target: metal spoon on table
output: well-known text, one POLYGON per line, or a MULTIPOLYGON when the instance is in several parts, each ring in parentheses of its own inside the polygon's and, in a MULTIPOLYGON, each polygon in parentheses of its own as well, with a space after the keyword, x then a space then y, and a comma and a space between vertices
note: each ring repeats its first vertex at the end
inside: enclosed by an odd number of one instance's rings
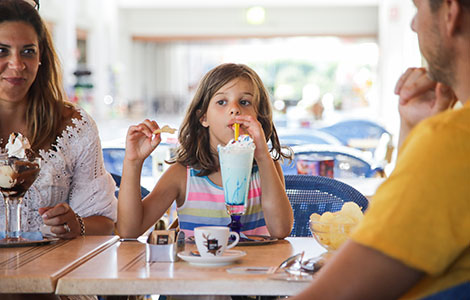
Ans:
POLYGON ((299 263, 299 265, 302 260, 304 255, 304 251, 300 252, 302 253, 298 253, 290 257, 289 257, 282 262, 281 263, 274 271, 274 273, 281 269, 287 272, 294 264, 299 263))
POLYGON ((324 265, 325 261, 324 257, 320 256, 315 257, 311 258, 301 262, 301 269, 303 272, 312 273, 316 272, 324 265))

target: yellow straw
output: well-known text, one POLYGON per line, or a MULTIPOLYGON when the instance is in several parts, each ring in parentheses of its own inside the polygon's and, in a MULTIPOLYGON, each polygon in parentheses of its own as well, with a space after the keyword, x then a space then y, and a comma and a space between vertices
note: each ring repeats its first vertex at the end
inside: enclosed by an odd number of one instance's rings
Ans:
POLYGON ((234 126, 235 141, 236 140, 238 140, 239 134, 239 130, 240 124, 236 123, 234 123, 235 128, 234 126))

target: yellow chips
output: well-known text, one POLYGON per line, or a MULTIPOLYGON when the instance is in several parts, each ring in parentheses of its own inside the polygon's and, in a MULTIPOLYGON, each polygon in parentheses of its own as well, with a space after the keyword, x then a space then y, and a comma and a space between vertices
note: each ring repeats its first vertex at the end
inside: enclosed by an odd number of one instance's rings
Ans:
POLYGON ((163 127, 154 131, 153 134, 156 134, 164 132, 168 133, 173 134, 176 132, 176 129, 172 128, 167 125, 164 125, 163 127))
POLYGON ((326 212, 321 215, 314 213, 310 216, 311 228, 313 234, 321 244, 322 244, 327 248, 333 250, 338 248, 348 237, 353 228, 359 223, 363 216, 361 209, 355 202, 346 202, 340 211, 334 212, 326 212))

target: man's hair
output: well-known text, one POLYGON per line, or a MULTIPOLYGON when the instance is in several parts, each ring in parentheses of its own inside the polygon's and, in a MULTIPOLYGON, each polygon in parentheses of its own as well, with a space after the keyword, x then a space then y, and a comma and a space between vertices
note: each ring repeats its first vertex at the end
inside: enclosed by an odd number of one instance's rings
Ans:
MULTIPOLYGON (((443 2, 443 0, 429 0, 430 2, 431 10, 434 12, 436 12, 441 6, 443 2)), ((470 10, 470 0, 459 0, 459 3, 465 8, 470 10)))

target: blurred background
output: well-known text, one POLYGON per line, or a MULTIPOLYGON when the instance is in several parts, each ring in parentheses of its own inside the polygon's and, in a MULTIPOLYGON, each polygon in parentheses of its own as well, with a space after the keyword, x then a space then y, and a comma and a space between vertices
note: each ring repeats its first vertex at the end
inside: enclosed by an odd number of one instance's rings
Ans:
MULTIPOLYGON (((421 66, 421 59, 415 34, 410 30, 410 23, 415 11, 412 1, 394 0, 222 0, 41 0, 40 13, 51 29, 63 66, 66 89, 70 99, 85 108, 97 121, 104 147, 123 147, 128 125, 149 118, 156 119, 159 123, 179 127, 186 107, 191 100, 200 79, 208 70, 223 62, 245 63, 255 69, 264 82, 271 94, 278 130, 300 129, 313 130, 329 126, 343 120, 362 119, 375 122, 391 133, 390 145, 396 143, 398 126, 397 98, 393 93, 395 82, 408 66, 421 66)), ((362 145, 355 148, 367 150, 368 146, 362 145)))

